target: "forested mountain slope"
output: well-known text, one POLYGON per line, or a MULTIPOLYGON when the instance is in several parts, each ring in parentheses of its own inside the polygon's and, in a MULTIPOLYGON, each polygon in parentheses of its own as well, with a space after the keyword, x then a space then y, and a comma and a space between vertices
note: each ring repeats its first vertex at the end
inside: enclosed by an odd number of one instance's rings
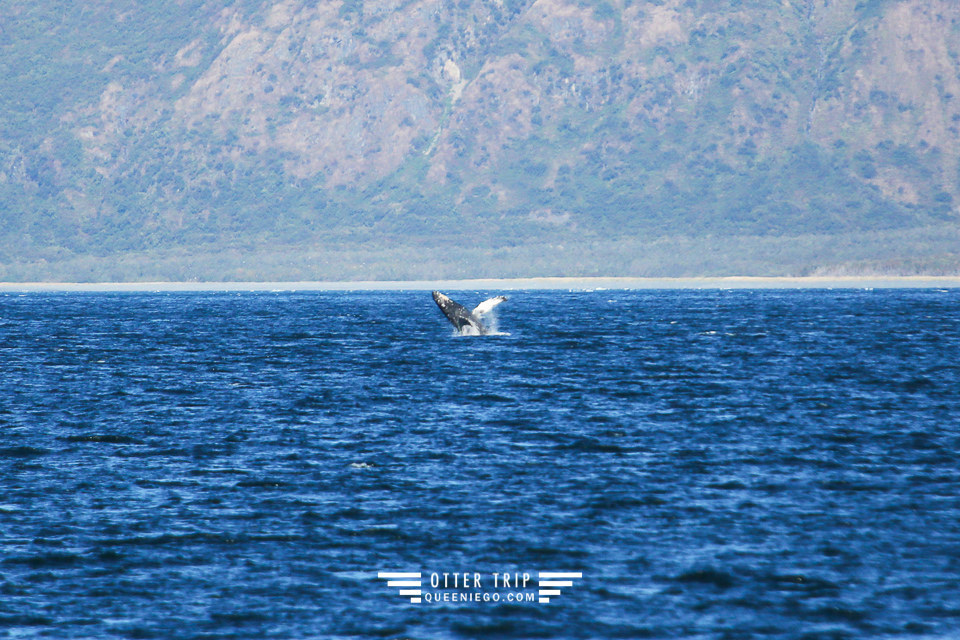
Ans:
POLYGON ((960 4, 949 0, 620 0, 425 0, 337 1, 181 0, 177 2, 6 0, 0 12, 0 279, 189 279, 412 278, 531 275, 646 275, 958 272, 960 268, 960 4))

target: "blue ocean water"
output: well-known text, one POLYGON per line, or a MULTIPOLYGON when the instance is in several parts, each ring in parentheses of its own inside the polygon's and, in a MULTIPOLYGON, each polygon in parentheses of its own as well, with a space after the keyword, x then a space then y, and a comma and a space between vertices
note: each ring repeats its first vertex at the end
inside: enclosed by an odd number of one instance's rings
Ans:
MULTIPOLYGON (((456 337, 426 292, 0 294, 0 637, 21 638, 960 638, 960 290, 711 291, 520 291, 498 308, 500 336, 456 337), (517 581, 542 571, 581 574, 546 603, 525 599, 538 591, 517 581), (379 577, 378 572, 420 572, 423 586, 418 604, 379 577), (453 574, 481 574, 481 587, 448 586, 453 574), (514 577, 510 589, 492 584, 492 573, 514 577)), ((469 307, 495 292, 449 292, 469 307)))

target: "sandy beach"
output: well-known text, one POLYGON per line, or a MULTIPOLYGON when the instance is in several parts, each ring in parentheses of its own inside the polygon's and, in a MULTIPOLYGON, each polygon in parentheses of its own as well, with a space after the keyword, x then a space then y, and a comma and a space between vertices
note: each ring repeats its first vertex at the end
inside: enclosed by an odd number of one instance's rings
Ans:
POLYGON ((83 283, 42 282, 22 283, 0 283, 0 292, 133 292, 156 291, 343 291, 402 290, 529 290, 559 289, 564 290, 621 289, 768 289, 865 288, 960 288, 960 276, 844 277, 777 277, 731 276, 727 277, 666 278, 612 277, 557 277, 400 281, 279 282, 117 282, 83 283))

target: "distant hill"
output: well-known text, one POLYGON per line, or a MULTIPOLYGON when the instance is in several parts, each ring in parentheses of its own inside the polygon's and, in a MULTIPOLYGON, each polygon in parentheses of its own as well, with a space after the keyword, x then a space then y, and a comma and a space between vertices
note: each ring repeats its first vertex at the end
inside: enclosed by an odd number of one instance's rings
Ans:
POLYGON ((960 273, 960 5, 953 0, 535 0, 358 0, 334 1, 182 0, 175 2, 7 0, 0 6, 0 280, 313 279, 478 277, 533 275, 752 275, 960 273))

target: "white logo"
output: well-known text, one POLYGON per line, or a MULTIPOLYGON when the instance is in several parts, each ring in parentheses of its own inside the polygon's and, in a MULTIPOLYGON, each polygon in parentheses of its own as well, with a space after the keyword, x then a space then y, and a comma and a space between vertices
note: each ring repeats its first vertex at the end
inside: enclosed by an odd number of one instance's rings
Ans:
POLYGON ((496 603, 501 602, 546 604, 562 594, 561 588, 574 588, 574 580, 582 580, 583 572, 538 571, 535 585, 531 572, 502 572, 486 573, 461 571, 453 572, 437 572, 425 573, 429 578, 429 585, 425 587, 424 571, 378 571, 377 578, 387 581, 387 586, 397 589, 400 596, 409 597, 411 603, 496 603))
POLYGON ((539 603, 550 603, 550 596, 558 596, 562 594, 558 587, 573 587, 572 579, 582 579, 582 572, 538 572, 538 599, 539 603))
POLYGON ((411 603, 417 604, 421 602, 422 573, 418 572, 378 572, 378 578, 388 580, 387 586, 392 587, 399 587, 399 595, 404 596, 409 596, 411 603))

